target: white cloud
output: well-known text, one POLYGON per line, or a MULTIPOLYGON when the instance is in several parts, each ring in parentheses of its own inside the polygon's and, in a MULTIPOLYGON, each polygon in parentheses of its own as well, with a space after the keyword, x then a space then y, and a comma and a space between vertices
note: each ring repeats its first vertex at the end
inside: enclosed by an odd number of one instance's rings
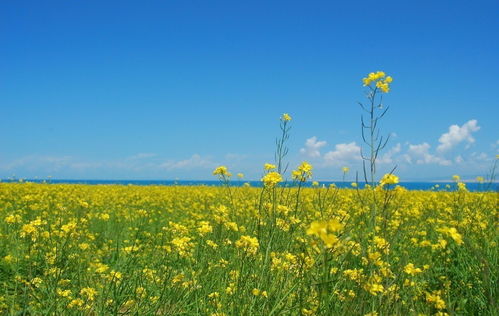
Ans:
POLYGON ((452 163, 451 161, 444 158, 433 155, 429 153, 430 145, 425 142, 424 143, 416 145, 409 144, 409 148, 406 155, 403 155, 408 163, 425 164, 437 164, 445 166, 451 165, 452 163))
POLYGON ((211 168, 217 165, 208 158, 204 158, 197 154, 193 154, 190 158, 184 160, 176 161, 168 161, 161 164, 160 167, 169 170, 183 169, 200 168, 211 168))
POLYGON ((499 141, 498 139, 495 143, 491 144, 491 148, 497 150, 495 151, 499 152, 499 141))
POLYGON ((489 160, 489 158, 487 154, 483 152, 479 154, 480 153, 474 152, 471 155, 472 160, 476 161, 480 162, 478 161, 484 162, 489 160))
POLYGON ((460 127, 457 125, 451 125, 449 128, 449 132, 442 134, 439 139, 440 145, 438 145, 437 150, 439 152, 444 152, 449 150, 456 145, 464 141, 465 141, 469 144, 476 142, 471 133, 478 131, 481 127, 477 125, 477 120, 470 120, 464 124, 460 127))
POLYGON ((464 162, 464 158, 460 155, 458 155, 454 160, 456 164, 460 164, 464 162))
POLYGON ((0 170, 1 169, 8 171, 20 168, 25 168, 31 170, 41 169, 46 170, 58 170, 67 166, 70 165, 73 159, 71 156, 63 156, 59 157, 55 156, 49 156, 32 155, 19 158, 9 163, 0 166, 0 170))
POLYGON ((354 142, 346 144, 339 144, 335 145, 335 150, 327 152, 324 156, 325 163, 328 165, 338 165, 355 160, 361 160, 360 153, 360 147, 354 142))
POLYGON ((316 136, 314 136, 306 140, 305 144, 305 148, 301 148, 299 153, 301 153, 308 157, 312 158, 316 158, 321 156, 320 149, 321 148, 325 146, 327 144, 326 141, 318 141, 316 136))
POLYGON ((139 153, 130 157, 128 157, 128 160, 137 160, 151 158, 157 156, 156 154, 152 153, 139 153))
POLYGON ((401 145, 402 144, 398 143, 387 152, 381 156, 378 160, 379 163, 384 164, 390 164, 394 162, 394 158, 393 156, 401 151, 401 145))

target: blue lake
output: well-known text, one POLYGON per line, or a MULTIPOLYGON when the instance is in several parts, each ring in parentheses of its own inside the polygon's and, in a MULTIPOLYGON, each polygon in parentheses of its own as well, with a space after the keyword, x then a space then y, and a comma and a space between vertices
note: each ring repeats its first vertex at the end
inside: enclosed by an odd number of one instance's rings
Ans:
MULTIPOLYGON (((77 184, 100 185, 112 184, 125 185, 138 185, 142 186, 153 185, 160 185, 171 186, 175 185, 186 186, 220 186, 221 182, 214 180, 75 180, 53 179, 49 180, 31 179, 24 179, 25 182, 65 184, 77 184)), ((401 182, 400 185, 410 190, 456 191, 456 183, 452 182, 401 182)), ((499 183, 482 183, 470 182, 465 184, 469 191, 479 192, 490 191, 499 192, 499 183)), ((328 186, 333 183, 340 188, 351 188, 351 182, 341 182, 321 181, 318 186, 328 186)), ((231 186, 242 186, 247 182, 253 187, 262 187, 261 181, 242 181, 236 180, 231 182, 231 186)), ((17 182, 20 180, 5 179, 0 182, 17 182)), ((303 185, 308 188, 312 185, 310 181, 303 185)), ((286 186, 296 186, 291 183, 287 183, 286 186)), ((360 188, 364 185, 359 183, 360 188)))

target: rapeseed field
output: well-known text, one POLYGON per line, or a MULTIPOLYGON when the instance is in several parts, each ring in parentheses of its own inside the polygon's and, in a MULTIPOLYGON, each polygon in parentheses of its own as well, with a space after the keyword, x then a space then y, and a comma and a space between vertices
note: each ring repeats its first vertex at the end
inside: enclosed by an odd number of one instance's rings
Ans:
MULTIPOLYGON (((28 183, 0 183, 0 313, 6 315, 386 315, 485 315, 497 313, 498 223, 498 194, 493 192, 469 192, 458 176, 454 177, 454 185, 445 191, 409 191, 398 185, 399 179, 393 171, 378 177, 376 170, 376 158, 388 140, 380 136, 378 123, 387 112, 376 104, 379 93, 388 93, 393 79, 382 72, 370 73, 363 81, 368 90, 368 105, 361 105, 368 118, 362 121, 364 143, 362 180, 357 176, 350 189, 340 189, 315 182, 309 187, 303 184, 312 181, 313 166, 305 161, 288 172, 286 141, 289 137, 291 116, 283 113, 280 120, 281 133, 276 142, 275 161, 262 166, 261 187, 231 186, 232 174, 228 166, 218 166, 212 174, 222 182, 220 186, 164 186, 86 185, 28 183)), ((344 175, 351 171, 343 167, 344 175)))
POLYGON ((270 170, 264 178, 269 184, 263 188, 155 186, 83 185, 12 183, 0 183, 0 310, 7 315, 256 315, 393 315, 405 313, 409 315, 483 314, 492 313, 497 295, 497 193, 469 193, 463 189, 452 192, 408 191, 400 187, 374 190, 378 213, 375 227, 370 227, 372 191, 368 189, 338 189, 334 187, 284 188, 273 185, 274 174, 270 170))

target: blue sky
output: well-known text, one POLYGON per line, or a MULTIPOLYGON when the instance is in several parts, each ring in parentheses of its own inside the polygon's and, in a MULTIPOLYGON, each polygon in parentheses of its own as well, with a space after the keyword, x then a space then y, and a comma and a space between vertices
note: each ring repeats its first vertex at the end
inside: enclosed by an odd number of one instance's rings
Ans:
POLYGON ((499 3, 495 1, 341 1, 2 1, 0 8, 0 177, 93 179, 210 179, 213 168, 222 163, 235 172, 244 172, 248 179, 259 179, 264 162, 272 162, 280 115, 287 112, 293 117, 288 159, 292 167, 305 159, 314 165, 316 180, 341 179, 341 167, 349 166, 353 172, 359 170, 360 126, 360 109, 356 102, 365 100, 361 78, 371 71, 383 70, 395 79, 384 103, 392 107, 381 124, 382 134, 393 134, 380 162, 380 173, 395 167, 402 180, 421 180, 446 179, 457 173, 469 178, 486 174, 499 150, 497 81, 499 70, 499 3))

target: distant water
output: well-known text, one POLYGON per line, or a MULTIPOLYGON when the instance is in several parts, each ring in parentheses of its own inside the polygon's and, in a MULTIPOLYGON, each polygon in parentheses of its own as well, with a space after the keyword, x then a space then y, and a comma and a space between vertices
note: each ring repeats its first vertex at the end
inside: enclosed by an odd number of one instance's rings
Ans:
MULTIPOLYGON (((142 186, 153 185, 158 185, 173 186, 177 185, 184 186, 220 186, 221 182, 214 180, 75 180, 53 179, 49 180, 31 179, 25 179, 24 182, 46 183, 63 184, 77 184, 100 185, 112 184, 125 185, 138 185, 142 186)), ((409 190, 440 191, 456 191, 456 183, 452 182, 402 182, 398 184, 409 190)), ((465 184, 469 191, 478 192, 492 191, 499 192, 499 188, 498 183, 482 183, 470 182, 465 184)), ((231 186, 242 186, 248 183, 253 187, 262 187, 261 181, 242 181, 236 180, 231 182, 231 186)), ((340 188, 351 188, 351 182, 338 182, 325 181, 319 182, 319 186, 328 186, 333 183, 340 188)), ((5 179, 0 182, 19 182, 19 180, 5 179)), ((306 187, 311 187, 312 183, 308 182, 303 185, 306 187)), ((293 186, 293 183, 288 183, 287 186, 293 186)), ((364 186, 362 183, 360 187, 364 186)))

